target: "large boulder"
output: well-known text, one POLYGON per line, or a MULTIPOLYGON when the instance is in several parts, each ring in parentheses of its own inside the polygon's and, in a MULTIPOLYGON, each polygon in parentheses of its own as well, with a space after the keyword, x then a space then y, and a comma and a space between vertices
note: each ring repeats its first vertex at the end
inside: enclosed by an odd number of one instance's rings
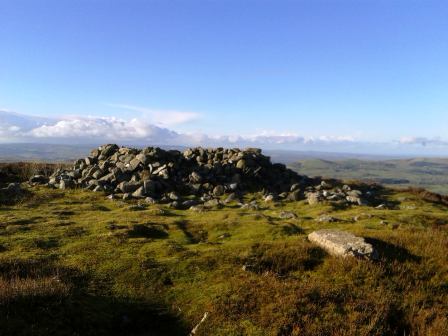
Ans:
POLYGON ((329 253, 335 255, 344 257, 351 256, 361 258, 372 259, 374 260, 378 258, 378 254, 371 244, 365 242, 364 238, 356 236, 347 232, 336 230, 319 230, 308 235, 308 239, 312 242, 318 245, 329 253))

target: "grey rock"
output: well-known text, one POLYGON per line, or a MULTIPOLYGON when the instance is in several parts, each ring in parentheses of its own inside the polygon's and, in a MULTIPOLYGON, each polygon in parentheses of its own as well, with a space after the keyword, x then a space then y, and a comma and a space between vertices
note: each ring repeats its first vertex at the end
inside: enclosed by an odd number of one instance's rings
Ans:
POLYGON ((254 210, 259 210, 259 206, 257 202, 255 201, 251 201, 253 202, 242 204, 241 205, 241 209, 254 210))
POLYGON ((179 209, 180 207, 180 203, 178 201, 174 201, 170 203, 169 202, 169 207, 173 208, 174 209, 179 209))
POLYGON ((362 192, 358 190, 351 190, 347 192, 347 196, 356 197, 360 197, 362 196, 362 192))
POLYGON ((99 147, 101 148, 101 152, 98 158, 99 160, 103 160, 109 157, 115 153, 119 148, 117 145, 113 144, 109 144, 107 145, 99 147))
POLYGON ((351 256, 360 258, 373 259, 373 260, 378 259, 378 254, 371 244, 365 242, 364 238, 356 236, 347 232, 335 230, 319 230, 308 235, 308 239, 312 242, 318 245, 329 253, 335 255, 344 257, 351 256))
POLYGON ((132 197, 137 198, 144 198, 145 196, 145 190, 143 186, 140 187, 132 193, 132 197))
POLYGON ((308 193, 307 196, 307 200, 309 205, 315 205, 321 202, 322 200, 322 196, 320 192, 316 192, 312 193, 308 193))
POLYGON ((328 182, 324 180, 325 181, 321 181, 320 187, 322 188, 320 189, 332 189, 332 185, 328 182))
POLYGON ((187 200, 183 202, 182 203, 182 207, 187 208, 191 208, 191 207, 196 205, 199 203, 195 200, 187 200))
POLYGON ((93 165, 96 161, 97 160, 93 157, 86 157, 85 160, 85 164, 88 166, 93 165))
POLYGON ((178 201, 180 198, 180 197, 176 192, 172 192, 167 195, 170 200, 174 201, 178 201))
POLYGON ((213 191, 213 195, 218 197, 223 195, 225 191, 224 186, 220 185, 218 185, 214 187, 213 191))
POLYGON ((101 178, 104 174, 104 173, 101 169, 97 169, 91 176, 95 179, 97 179, 101 178))
POLYGON ((361 197, 351 196, 346 196, 346 200, 350 203, 360 205, 364 205, 365 203, 365 202, 361 197))
POLYGON ((145 204, 137 203, 139 204, 132 205, 128 207, 129 210, 134 211, 138 211, 145 210, 147 206, 145 204))
POLYGON ((299 190, 295 190, 297 191, 290 192, 288 196, 287 195, 287 200, 292 201, 299 201, 300 199, 300 192, 299 190))
POLYGON ((147 166, 150 163, 151 159, 149 155, 146 155, 142 153, 140 153, 136 155, 135 160, 138 160, 143 166, 147 166))
POLYGON ((246 166, 246 160, 242 159, 238 161, 236 167, 236 168, 241 169, 241 170, 246 168, 247 164, 246 166))
POLYGON ((127 166, 127 167, 129 171, 133 171, 137 170, 137 169, 141 163, 140 159, 136 157, 137 158, 132 159, 127 166))
POLYGON ((229 194, 227 198, 224 201, 225 204, 230 203, 234 201, 238 200, 237 194, 236 193, 233 193, 229 194))
POLYGON ((294 213, 289 211, 281 211, 279 214, 279 218, 284 219, 296 219, 297 217, 298 216, 294 213))
POLYGON ((296 191, 300 189, 300 184, 296 183, 296 184, 291 185, 290 190, 290 192, 292 192, 296 191))
POLYGON ((267 194, 269 195, 264 196, 264 198, 263 198, 266 203, 274 202, 276 199, 275 195, 271 194, 267 194))
POLYGON ((195 212, 202 212, 206 211, 206 208, 202 205, 194 205, 196 206, 192 206, 188 209, 195 212))
POLYGON ((229 187, 229 190, 234 191, 236 191, 238 188, 238 183, 230 183, 228 187, 229 187))
POLYGON ((122 181, 118 186, 119 190, 124 193, 132 193, 142 186, 142 183, 138 182, 132 182, 122 181))
POLYGON ((220 206, 221 204, 221 202, 217 199, 212 199, 203 203, 204 207, 210 208, 220 206))
POLYGON ((194 171, 190 175, 190 181, 193 183, 201 183, 202 181, 202 176, 198 173, 194 171))
POLYGON ((61 179, 61 181, 59 183, 59 189, 65 190, 66 189, 73 188, 74 186, 74 182, 72 180, 66 179, 61 179))
POLYGON ((157 203, 155 199, 151 197, 146 197, 145 200, 146 203, 149 204, 155 204, 157 203))
POLYGON ((316 220, 317 222, 326 223, 330 223, 337 222, 340 220, 332 216, 328 215, 321 215, 316 220))

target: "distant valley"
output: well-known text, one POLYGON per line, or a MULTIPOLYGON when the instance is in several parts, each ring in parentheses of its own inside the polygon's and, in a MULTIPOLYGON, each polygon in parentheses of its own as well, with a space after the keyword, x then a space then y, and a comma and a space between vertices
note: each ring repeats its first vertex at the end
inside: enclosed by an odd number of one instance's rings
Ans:
POLYGON ((408 187, 413 186, 425 188, 437 193, 448 194, 448 159, 436 158, 414 158, 410 159, 382 160, 369 160, 347 159, 338 160, 312 159, 301 160, 289 164, 289 167, 301 174, 312 176, 316 176, 331 177, 341 179, 356 179, 374 181, 392 187, 408 187))

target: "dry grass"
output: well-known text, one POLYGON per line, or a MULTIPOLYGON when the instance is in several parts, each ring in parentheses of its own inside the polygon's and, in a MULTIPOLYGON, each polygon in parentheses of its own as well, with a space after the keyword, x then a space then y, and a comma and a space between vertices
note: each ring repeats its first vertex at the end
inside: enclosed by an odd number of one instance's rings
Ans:
POLYGON ((16 163, 0 163, 0 181, 5 182, 23 182, 29 180, 30 177, 34 175, 39 175, 50 176, 53 172, 59 168, 63 168, 69 165, 62 163, 51 163, 29 162, 18 162, 16 163))
POLYGON ((17 277, 10 279, 6 279, 0 276, 0 303, 4 304, 5 303, 22 298, 26 298, 30 299, 33 297, 51 297, 55 296, 64 297, 68 296, 70 290, 69 286, 61 282, 61 280, 56 277, 45 277, 33 279, 34 278, 21 278, 17 277))
POLYGON ((427 190, 422 188, 415 188, 411 187, 411 188, 404 189, 405 192, 413 194, 417 196, 421 199, 425 201, 443 205, 448 206, 448 195, 441 195, 427 190))

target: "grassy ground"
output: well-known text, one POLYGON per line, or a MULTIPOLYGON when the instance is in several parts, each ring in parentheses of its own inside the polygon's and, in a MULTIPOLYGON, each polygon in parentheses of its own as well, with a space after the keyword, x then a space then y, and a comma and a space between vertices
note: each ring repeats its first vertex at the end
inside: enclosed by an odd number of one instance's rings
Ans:
POLYGON ((370 207, 353 207, 337 209, 329 205, 310 206, 302 202, 262 206, 261 210, 243 210, 234 205, 201 213, 173 210, 157 204, 142 208, 133 203, 106 200, 104 195, 80 190, 53 190, 35 187, 20 203, 0 206, 0 328, 3 335, 187 335, 208 311, 208 317, 198 329, 200 335, 448 335, 448 214, 446 206, 422 200, 418 195, 407 192, 394 192, 386 197, 394 209, 381 210, 370 207), (306 235, 315 229, 338 228, 366 237, 380 250, 381 260, 376 262, 337 258, 329 255, 306 240, 306 235), (319 223, 315 219, 326 212, 341 220, 334 223, 319 223), (297 214, 297 219, 279 219, 279 213, 283 209, 297 214))

